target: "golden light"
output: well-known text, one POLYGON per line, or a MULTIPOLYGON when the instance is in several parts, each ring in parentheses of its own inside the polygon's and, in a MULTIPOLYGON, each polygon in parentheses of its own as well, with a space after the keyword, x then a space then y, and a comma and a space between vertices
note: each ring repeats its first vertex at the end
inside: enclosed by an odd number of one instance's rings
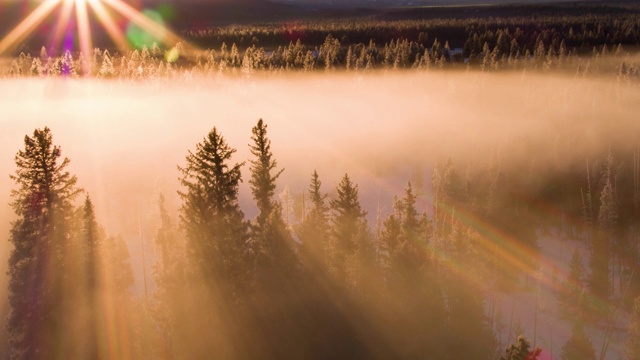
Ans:
POLYGON ((179 42, 182 43, 182 48, 190 52, 196 48, 161 24, 147 15, 121 0, 45 0, 41 4, 7 35, 0 42, 0 55, 11 52, 23 41, 36 30, 39 25, 57 8, 61 7, 51 38, 51 46, 71 51, 71 45, 66 43, 65 34, 72 22, 71 15, 74 7, 77 26, 75 35, 80 49, 75 50, 84 56, 84 73, 89 75, 91 67, 93 45, 88 8, 91 8, 102 27, 119 50, 124 51, 131 48, 130 44, 122 30, 109 12, 107 6, 143 31, 149 34, 161 44, 170 48, 179 42))

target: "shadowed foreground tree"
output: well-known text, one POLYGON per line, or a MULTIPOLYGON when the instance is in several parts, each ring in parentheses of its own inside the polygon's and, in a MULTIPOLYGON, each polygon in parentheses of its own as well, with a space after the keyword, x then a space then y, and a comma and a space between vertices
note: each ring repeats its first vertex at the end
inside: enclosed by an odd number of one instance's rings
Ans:
POLYGON ((329 210, 326 201, 326 196, 320 191, 321 182, 315 170, 312 175, 311 182, 309 186, 309 198, 311 202, 310 209, 306 214, 304 218, 297 228, 297 234, 301 242, 301 254, 303 258, 303 265, 308 265, 312 267, 311 271, 319 271, 323 272, 327 269, 329 261, 330 249, 328 242, 329 228, 329 210))
POLYGON ((10 241, 14 247, 9 258, 9 299, 11 311, 7 324, 10 348, 9 357, 13 359, 49 359, 67 353, 70 345, 63 337, 68 310, 65 306, 71 301, 63 292, 71 235, 72 200, 82 191, 76 187, 77 178, 66 170, 70 160, 61 157, 61 148, 53 145, 51 130, 47 127, 35 130, 32 137, 24 136, 24 150, 19 151, 15 157, 16 173, 10 176, 17 186, 11 193, 13 200, 11 205, 18 218, 11 224, 10 241))
POLYGON ((191 310, 187 317, 189 331, 180 334, 178 353, 187 358, 201 358, 216 354, 224 358, 230 356, 233 352, 232 339, 244 338, 239 334, 234 334, 242 325, 241 309, 243 305, 247 275, 245 258, 247 235, 247 225, 238 202, 238 190, 241 179, 240 169, 243 163, 229 164, 232 156, 236 151, 228 145, 215 126, 193 152, 189 150, 186 160, 186 165, 178 168, 182 175, 181 182, 183 188, 179 193, 183 203, 180 212, 180 222, 185 235, 186 245, 186 256, 184 265, 189 291, 187 308, 191 310))
POLYGON ((252 314, 258 327, 272 330, 259 332, 254 340, 263 342, 263 352, 270 352, 272 358, 296 357, 297 341, 293 341, 297 336, 295 327, 298 323, 296 318, 298 295, 297 291, 299 269, 293 237, 283 219, 281 204, 274 199, 277 179, 284 169, 277 170, 277 163, 271 151, 271 142, 267 136, 267 125, 261 118, 252 129, 252 142, 249 146, 254 159, 250 161, 251 178, 249 182, 259 213, 251 225, 249 248, 250 260, 250 279, 252 287, 252 314))
POLYGON ((416 196, 409 182, 406 188, 404 198, 395 200, 394 211, 385 221, 381 237, 381 242, 384 248, 386 289, 389 304, 384 304, 378 311, 383 314, 388 314, 389 328, 398 329, 389 335, 398 354, 403 358, 425 358, 440 359, 447 358, 444 327, 446 320, 445 305, 441 285, 437 280, 430 243, 432 231, 431 224, 424 215, 420 216, 416 207, 416 196), (385 310, 385 307, 390 307, 392 311, 385 310))

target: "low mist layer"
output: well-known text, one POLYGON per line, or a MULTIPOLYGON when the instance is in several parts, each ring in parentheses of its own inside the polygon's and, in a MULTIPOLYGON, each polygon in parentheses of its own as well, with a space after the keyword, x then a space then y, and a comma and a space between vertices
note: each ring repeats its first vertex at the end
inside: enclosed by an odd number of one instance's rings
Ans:
MULTIPOLYGON (((359 187, 361 200, 371 223, 375 222, 379 203, 383 217, 392 212, 392 196, 402 196, 407 181, 411 181, 418 195, 418 207, 431 215, 434 197, 431 185, 435 166, 451 159, 460 173, 479 171, 499 163, 506 168, 526 168, 544 179, 550 169, 584 170, 585 159, 604 159, 610 149, 617 153, 630 153, 637 147, 640 126, 635 118, 640 97, 640 89, 617 81, 518 74, 490 75, 471 72, 444 72, 427 74, 286 76, 246 79, 224 79, 201 81, 190 79, 135 82, 82 81, 58 79, 36 80, 11 80, 0 83, 1 102, 0 167, 8 174, 14 171, 13 157, 34 128, 50 127, 65 157, 72 159, 68 169, 79 177, 78 185, 90 194, 99 220, 111 234, 121 234, 129 246, 138 280, 135 287, 141 292, 140 239, 150 242, 158 226, 157 197, 163 192, 170 214, 175 214, 180 202, 177 166, 185 165, 185 156, 215 126, 237 152, 233 158, 234 163, 249 160, 250 131, 260 117, 268 123, 273 154, 285 170, 278 182, 277 194, 287 186, 293 195, 306 191, 311 173, 317 169, 326 192, 333 190, 346 172, 359 187)), ((257 214, 248 186, 249 165, 242 168, 244 182, 240 189, 240 206, 250 220, 257 214)), ((12 213, 8 206, 0 206, 0 231, 6 238, 12 213)), ((8 204, 12 182, 6 177, 0 178, 0 204, 8 204)), ((6 258, 8 243, 4 242, 0 251, 6 258)), ((578 183, 575 188, 576 196, 584 184, 578 183)))

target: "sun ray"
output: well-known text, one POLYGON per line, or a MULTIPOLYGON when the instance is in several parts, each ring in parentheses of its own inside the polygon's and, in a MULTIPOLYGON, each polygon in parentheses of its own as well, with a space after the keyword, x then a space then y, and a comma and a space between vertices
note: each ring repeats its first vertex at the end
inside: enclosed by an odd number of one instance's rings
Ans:
POLYGON ((129 47, 125 39, 124 35, 115 22, 102 3, 98 0, 87 0, 87 1, 108 34, 110 38, 114 41, 119 50, 127 50, 129 47))
POLYGON ((21 41, 31 33, 60 2, 62 0, 46 0, 41 4, 17 26, 0 42, 0 54, 2 54, 13 49, 19 41, 21 41))
MULTIPOLYGON (((69 20, 71 15, 74 2, 74 0, 63 0, 62 7, 59 18, 57 20, 53 38, 51 45, 56 48, 61 45, 63 35, 69 24, 69 20)), ((69 50, 68 48, 64 50, 69 50)))
POLYGON ((91 32, 87 11, 86 0, 75 0, 78 28, 78 34, 80 46, 81 53, 84 54, 86 60, 84 63, 84 73, 86 74, 90 73, 91 65, 92 67, 91 60, 92 60, 91 53, 92 49, 91 32))

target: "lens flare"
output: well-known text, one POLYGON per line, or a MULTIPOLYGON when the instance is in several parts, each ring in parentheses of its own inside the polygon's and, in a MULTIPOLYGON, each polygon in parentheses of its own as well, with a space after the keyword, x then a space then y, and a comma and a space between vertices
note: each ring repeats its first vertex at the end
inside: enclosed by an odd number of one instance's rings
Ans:
POLYGON ((177 43, 181 43, 180 50, 193 51, 195 47, 171 31, 165 26, 162 14, 171 14, 163 8, 157 11, 147 9, 141 12, 121 0, 45 0, 17 26, 0 41, 0 55, 13 51, 18 45, 32 34, 36 29, 56 8, 61 7, 51 39, 51 47, 58 48, 62 45, 63 52, 75 50, 84 55, 83 72, 90 75, 93 44, 88 8, 92 9, 99 22, 119 50, 128 50, 131 44, 136 47, 149 46, 155 42, 166 46, 171 49, 168 53, 167 61, 175 62, 179 56, 184 56, 185 51, 174 50, 177 43), (127 20, 129 24, 125 35, 109 12, 108 7, 127 20), (77 26, 75 37, 72 31, 73 27, 71 16, 74 7, 77 26), (77 40, 80 49, 72 49, 74 41, 67 41, 70 34, 77 40))

